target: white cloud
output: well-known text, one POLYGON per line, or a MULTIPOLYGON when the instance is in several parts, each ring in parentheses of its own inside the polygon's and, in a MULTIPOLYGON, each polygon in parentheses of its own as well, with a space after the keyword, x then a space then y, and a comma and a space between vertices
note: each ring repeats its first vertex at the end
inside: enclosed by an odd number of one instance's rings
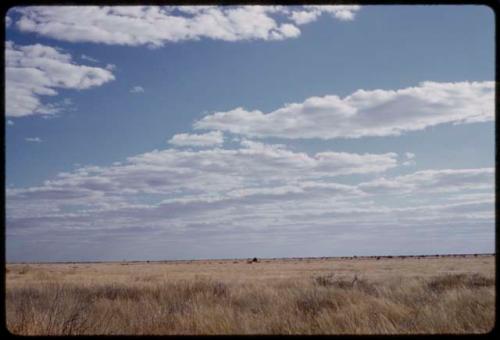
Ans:
POLYGON ((135 229, 138 235, 145 228, 154 228, 147 233, 153 237, 159 232, 174 234, 189 230, 190 226, 201 223, 214 235, 237 228, 239 235, 257 230, 270 232, 283 229, 289 234, 295 231, 308 234, 313 231, 326 233, 337 225, 344 233, 360 226, 374 226, 411 225, 418 228, 424 220, 426 226, 444 223, 480 223, 493 221, 494 169, 452 169, 419 171, 412 174, 391 178, 377 177, 373 180, 355 185, 341 184, 332 179, 335 175, 361 173, 376 175, 380 172, 395 166, 396 155, 391 153, 383 155, 364 155, 335 152, 325 152, 310 156, 304 153, 293 152, 280 145, 270 145, 244 139, 240 149, 181 150, 169 149, 141 154, 107 167, 82 167, 68 173, 62 173, 40 186, 22 189, 7 188, 7 214, 9 234, 41 232, 50 229, 52 233, 86 230, 107 234, 135 229), (395 195, 394 202, 387 201, 395 195))
POLYGON ((14 125, 14 122, 11 120, 7 120, 7 125, 11 125, 10 126, 14 125))
POLYGON ((406 152, 405 154, 406 158, 410 160, 410 159, 414 159, 415 158, 415 154, 410 152, 406 152))
POLYGON ((404 166, 412 166, 416 165, 416 163, 414 159, 415 158, 415 154, 410 152, 406 152, 405 155, 405 156, 407 160, 401 164, 404 166))
POLYGON ((413 160, 409 160, 404 162, 401 164, 404 166, 412 166, 416 165, 416 162, 413 160))
POLYGON ((5 23, 6 27, 10 27, 11 23, 12 25, 12 20, 9 16, 5 16, 5 23))
POLYGON ((319 16, 323 13, 328 13, 333 17, 342 21, 350 21, 354 19, 356 13, 360 8, 360 6, 352 5, 347 6, 337 5, 310 5, 308 6, 303 6, 302 10, 291 11, 290 17, 297 25, 301 25, 316 21, 319 16))
POLYGON ((494 223, 494 169, 449 169, 420 171, 404 176, 380 177, 380 173, 398 166, 397 159, 406 159, 393 153, 379 154, 358 154, 328 151, 312 155, 287 149, 285 145, 274 145, 243 139, 237 149, 218 148, 197 150, 167 149, 144 153, 107 166, 85 166, 60 175, 36 187, 6 189, 7 237, 36 237, 49 234, 52 242, 66 244, 77 237, 80 242, 118 242, 117 238, 131 238, 137 246, 138 238, 149 244, 157 244, 158 240, 178 240, 183 242, 197 238, 243 242, 252 237, 279 237, 288 243, 297 238, 303 242, 313 235, 321 235, 321 239, 332 237, 336 239, 369 237, 372 241, 381 235, 398 239, 399 235, 454 235, 459 231, 468 232, 474 227, 474 237, 491 237, 494 223), (340 183, 343 174, 363 174, 374 179, 357 184, 340 183))
POLYGON ((297 25, 302 25, 311 22, 315 21, 317 18, 321 13, 318 11, 293 11, 290 17, 297 25))
POLYGON ((129 92, 132 93, 144 93, 145 91, 143 87, 141 86, 133 86, 135 87, 131 88, 129 92))
MULTIPOLYGON (((189 169, 197 170, 201 167, 209 168, 206 152, 196 152, 202 159, 197 169, 187 154, 176 152, 177 160, 160 152, 142 155, 119 166, 82 168, 47 182, 42 186, 25 189, 7 189, 7 236, 13 236, 50 234, 53 240, 59 237, 63 239, 79 236, 80 241, 124 235, 144 238, 153 242, 160 236, 191 238, 203 233, 204 237, 217 238, 227 235, 241 241, 256 233, 265 237, 272 235, 286 235, 286 240, 291 240, 295 235, 304 240, 314 233, 326 237, 369 237, 372 241, 382 234, 393 239, 399 235, 454 235, 458 232, 474 229, 474 235, 490 237, 493 229, 484 229, 494 223, 494 195, 471 195, 457 177, 453 182, 463 189, 443 203, 432 202, 435 194, 425 194, 426 201, 419 203, 398 196, 396 203, 386 203, 386 193, 366 195, 355 186, 336 183, 324 178, 315 180, 282 176, 279 183, 264 183, 265 174, 252 174, 243 167, 234 171, 224 166, 219 171, 219 185, 209 186, 210 180, 200 181, 203 176, 214 178, 210 170, 200 172, 198 176, 182 176, 189 169), (166 162, 175 165, 173 169, 165 166, 166 162), (143 194, 149 191, 149 196, 140 196, 140 187, 143 194), (220 185, 225 176, 228 185, 220 185), (244 180, 234 180, 243 175, 244 180)), ((470 169, 469 172, 481 172, 481 169, 470 169)), ((427 183, 417 182, 425 188, 427 183)), ((436 185, 449 185, 442 181, 436 185)), ((492 190, 493 182, 488 190, 492 190)))
POLYGON ((399 176, 391 179, 387 179, 382 177, 372 181, 359 184, 359 188, 365 192, 376 193, 413 193, 420 192, 457 192, 465 190, 482 190, 494 188, 494 177, 495 173, 494 168, 479 168, 477 169, 454 169, 432 170, 426 170, 418 171, 412 174, 399 176))
POLYGON ((31 216, 29 212, 30 206, 52 206, 52 210, 56 211, 64 205, 85 205, 79 210, 85 211, 93 207, 119 209, 138 204, 133 202, 144 195, 156 198, 149 203, 170 200, 177 202, 188 199, 190 201, 224 201, 249 196, 265 199, 271 195, 282 195, 295 194, 310 195, 314 193, 322 195, 336 192, 342 196, 348 193, 359 195, 363 194, 360 190, 344 185, 331 182, 332 176, 354 173, 377 173, 397 166, 395 154, 353 154, 329 152, 310 156, 304 153, 293 152, 279 145, 268 145, 244 140, 240 149, 179 150, 171 149, 151 152, 131 157, 126 162, 106 167, 87 167, 79 168, 69 173, 61 173, 54 180, 45 181, 43 186, 24 189, 8 189, 9 207, 18 206, 13 211, 20 211, 19 216, 31 216))
POLYGON ((312 12, 328 13, 335 18, 344 21, 350 21, 354 19, 356 13, 361 7, 357 5, 308 5, 303 8, 312 12))
POLYGON ((24 139, 28 142, 40 143, 43 141, 38 137, 28 137, 24 139))
POLYGON ((490 121, 494 119, 494 101, 495 83, 491 81, 484 82, 468 82, 448 83, 422 82, 419 86, 396 90, 359 90, 344 98, 333 95, 321 97, 311 97, 300 103, 288 104, 270 113, 264 113, 257 110, 249 111, 240 107, 226 112, 219 112, 206 116, 194 124, 194 129, 214 129, 256 137, 309 138, 331 139, 336 138, 357 138, 367 136, 394 136, 409 131, 421 130, 431 126, 446 123, 458 124, 490 121))
POLYGON ((280 40, 300 36, 300 29, 296 26, 313 21, 322 13, 327 13, 339 20, 352 20, 360 6, 308 6, 295 10, 291 10, 285 6, 251 6, 115 6, 107 7, 87 6, 83 7, 65 6, 35 6, 15 8, 22 15, 16 22, 17 28, 25 32, 31 32, 57 39, 74 42, 88 42, 134 46, 145 45, 153 47, 163 46, 165 43, 206 38, 229 41, 246 40, 280 40))
POLYGON ((81 59, 96 63, 99 62, 97 59, 91 57, 84 54, 82 54, 81 57, 81 59))
POLYGON ((218 131, 214 131, 203 134, 189 134, 185 133, 179 134, 174 135, 168 142, 171 144, 178 146, 207 146, 220 145, 224 143, 224 138, 222 132, 218 131))
POLYGON ((98 86, 114 79, 113 73, 101 68, 74 64, 70 55, 52 47, 39 44, 20 46, 8 40, 5 51, 6 63, 5 75, 6 79, 6 116, 18 117, 38 114, 45 115, 57 113, 60 109, 60 104, 45 104, 40 101, 40 96, 54 96, 58 94, 57 89, 86 89, 98 86))

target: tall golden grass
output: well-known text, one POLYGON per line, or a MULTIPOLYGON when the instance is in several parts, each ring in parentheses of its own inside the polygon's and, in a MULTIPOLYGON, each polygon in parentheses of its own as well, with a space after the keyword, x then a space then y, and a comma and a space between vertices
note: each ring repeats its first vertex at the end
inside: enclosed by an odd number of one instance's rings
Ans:
POLYGON ((196 261, 192 263, 160 263, 8 265, 6 297, 7 328, 14 334, 31 335, 124 334, 128 335, 187 334, 333 334, 482 333, 489 332, 494 325, 495 303, 494 257, 457 259, 345 260, 264 261, 249 264, 244 261, 196 261))

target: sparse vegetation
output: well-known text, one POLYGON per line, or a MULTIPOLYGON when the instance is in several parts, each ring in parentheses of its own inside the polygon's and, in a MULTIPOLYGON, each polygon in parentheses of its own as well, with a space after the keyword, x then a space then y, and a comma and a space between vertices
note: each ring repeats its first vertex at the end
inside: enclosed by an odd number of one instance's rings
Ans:
POLYGON ((234 261, 206 263, 131 263, 126 267, 116 264, 96 264, 78 267, 78 273, 71 273, 76 269, 66 265, 7 265, 7 284, 6 297, 7 327, 12 333, 27 335, 121 334, 377 334, 434 333, 482 333, 490 331, 494 325, 495 307, 494 257, 489 257, 486 265, 483 259, 470 258, 442 259, 385 261, 381 259, 349 261, 302 261, 295 264, 290 261, 266 261, 255 267, 234 261), (448 272, 445 268, 454 268, 460 263, 461 272, 448 272), (387 266, 392 266, 397 275, 386 273, 387 266))

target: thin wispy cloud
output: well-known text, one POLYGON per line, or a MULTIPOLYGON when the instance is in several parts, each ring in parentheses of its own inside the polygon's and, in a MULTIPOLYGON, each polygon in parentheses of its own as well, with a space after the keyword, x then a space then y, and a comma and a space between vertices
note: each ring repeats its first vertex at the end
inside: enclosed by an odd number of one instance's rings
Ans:
POLYGON ((141 86, 136 86, 132 87, 129 91, 131 93, 144 93, 145 91, 143 87, 141 86))
POLYGON ((494 179, 494 168, 479 168, 477 169, 455 169, 433 170, 422 170, 408 175, 400 176, 391 179, 387 179, 383 177, 378 178, 372 181, 359 184, 360 189, 366 192, 374 192, 381 193, 385 191, 392 193, 396 191, 400 193, 435 192, 458 192, 466 190, 491 190, 494 179))
POLYGON ((410 160, 415 158, 415 154, 410 152, 406 152, 405 154, 406 158, 410 160))
POLYGON ((32 143, 40 143, 43 141, 38 137, 28 137, 24 139, 27 140, 25 141, 32 143))
POLYGON ((100 62, 96 59, 91 57, 84 54, 82 54, 81 57, 81 59, 95 63, 100 62))
POLYGON ((401 164, 403 164, 403 166, 415 166, 416 164, 415 158, 415 154, 410 152, 406 152, 405 155, 405 156, 407 160, 401 164))

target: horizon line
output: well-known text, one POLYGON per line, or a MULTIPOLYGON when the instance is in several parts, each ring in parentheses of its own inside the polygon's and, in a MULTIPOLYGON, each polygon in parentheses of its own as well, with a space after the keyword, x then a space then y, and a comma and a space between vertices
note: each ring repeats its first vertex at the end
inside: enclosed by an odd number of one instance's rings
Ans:
POLYGON ((319 259, 358 259, 375 258, 380 259, 385 258, 389 259, 396 258, 408 258, 431 257, 446 257, 469 256, 495 256, 497 253, 449 253, 447 254, 430 254, 408 255, 369 255, 333 256, 321 256, 299 257, 249 257, 227 258, 211 258, 193 259, 149 260, 107 260, 101 261, 97 260, 91 261, 41 261, 31 262, 27 261, 13 262, 5 261, 5 264, 68 264, 85 263, 89 264, 102 263, 138 263, 145 262, 143 263, 160 262, 186 262, 217 261, 251 260, 255 258, 259 260, 286 260, 319 259))

